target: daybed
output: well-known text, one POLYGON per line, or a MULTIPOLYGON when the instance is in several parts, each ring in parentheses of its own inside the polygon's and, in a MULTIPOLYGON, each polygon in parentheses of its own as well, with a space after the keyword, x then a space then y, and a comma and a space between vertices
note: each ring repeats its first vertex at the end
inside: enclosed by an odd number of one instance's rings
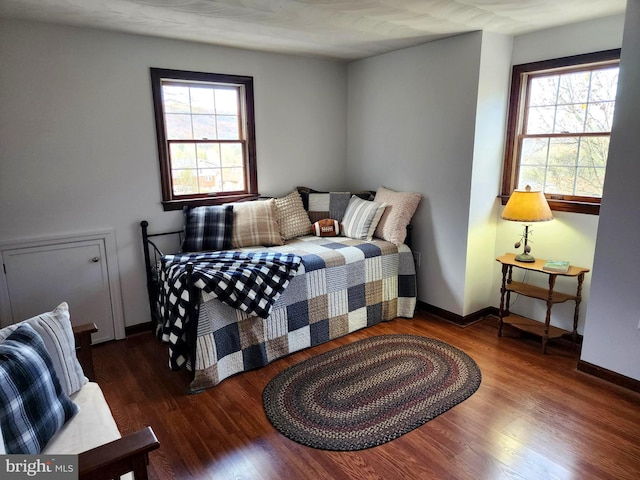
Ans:
POLYGON ((71 327, 67 303, 62 303, 56 309, 0 330, 0 374, 2 381, 0 396, 1 406, 0 453, 50 455, 54 466, 61 461, 59 455, 78 454, 78 471, 80 479, 94 480, 124 478, 147 479, 148 453, 160 446, 150 426, 134 433, 121 437, 99 385, 86 377, 94 378, 93 362, 90 349, 91 334, 97 330, 93 324, 71 327), (17 399, 13 398, 16 388, 20 390, 17 399))
POLYGON ((149 234, 147 221, 141 222, 151 311, 158 336, 169 343, 170 365, 173 370, 186 366, 193 371, 192 392, 212 387, 231 375, 262 366, 293 352, 325 342, 362 328, 399 317, 413 318, 416 302, 416 279, 412 252, 405 243, 406 229, 420 199, 420 195, 394 192, 382 187, 369 200, 347 193, 317 191, 299 188, 286 197, 215 207, 198 207, 186 211, 185 230, 149 234), (165 255, 156 243, 168 235, 180 235, 184 253, 165 255), (343 230, 342 236, 314 236, 310 232, 334 234, 326 218, 343 230), (222 290, 239 279, 241 285, 230 293, 222 290), (269 269, 263 277, 255 269, 269 269), (243 268, 229 273, 232 264, 243 268), (271 297, 264 299, 264 290, 270 290, 271 297), (412 204, 405 209, 408 194, 412 204))

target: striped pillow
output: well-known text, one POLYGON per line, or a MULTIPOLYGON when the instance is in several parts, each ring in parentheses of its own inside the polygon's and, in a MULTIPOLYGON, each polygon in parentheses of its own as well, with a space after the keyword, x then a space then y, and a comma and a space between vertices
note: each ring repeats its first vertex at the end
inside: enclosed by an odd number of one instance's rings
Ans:
POLYGON ((30 325, 22 324, 0 345, 0 424, 7 454, 38 454, 55 434, 78 412, 78 408, 63 391, 58 380, 49 355, 42 339, 30 325))
POLYGON ((255 246, 267 246, 282 245, 283 241, 279 229, 275 200, 270 198, 269 200, 253 201, 233 203, 234 208, 232 240, 232 247, 237 248, 255 246))
POLYGON ((27 324, 33 328, 42 339, 49 354, 56 374, 65 393, 70 396, 81 389, 88 381, 76 356, 75 343, 69 312, 68 304, 63 302, 51 312, 47 312, 15 324, 6 327, 0 330, 0 342, 5 340, 20 326, 27 324))
POLYGON ((342 229, 345 236, 356 239, 371 240, 377 225, 385 209, 385 204, 372 201, 363 200, 353 194, 350 200, 344 215, 342 222, 342 229))
POLYGON ((421 200, 421 193, 397 192, 380 186, 376 192, 375 201, 387 204, 387 206, 375 230, 375 236, 383 239, 398 245, 403 244, 406 238, 407 228, 421 200))
POLYGON ((191 208, 185 211, 185 238, 182 247, 183 252, 213 251, 226 250, 231 248, 231 242, 233 219, 233 206, 230 204, 219 206, 203 206, 191 208))

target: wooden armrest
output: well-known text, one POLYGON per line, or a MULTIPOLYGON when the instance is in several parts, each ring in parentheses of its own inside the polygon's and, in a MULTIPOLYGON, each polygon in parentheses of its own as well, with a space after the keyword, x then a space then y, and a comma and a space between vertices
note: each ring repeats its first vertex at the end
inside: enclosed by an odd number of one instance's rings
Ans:
POLYGON ((91 334, 98 331, 97 326, 93 323, 84 324, 72 327, 75 339, 76 347, 76 355, 81 365, 86 376, 91 380, 95 380, 95 374, 92 356, 90 348, 91 344, 91 334))
POLYGON ((116 440, 79 454, 78 458, 79 466, 79 480, 104 480, 119 479, 121 475, 133 471, 135 480, 147 480, 148 452, 157 449, 160 445, 151 427, 145 428, 116 440))

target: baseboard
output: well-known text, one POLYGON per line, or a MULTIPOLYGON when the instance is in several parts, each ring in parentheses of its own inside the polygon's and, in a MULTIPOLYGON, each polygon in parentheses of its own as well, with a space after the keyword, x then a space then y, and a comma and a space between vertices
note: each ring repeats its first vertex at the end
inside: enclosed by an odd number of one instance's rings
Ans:
POLYGON ((640 393, 640 381, 625 376, 618 373, 581 360, 579 360, 577 367, 579 371, 583 372, 628 389, 640 393))
POLYGON ((422 310, 451 322, 459 326, 464 327, 468 326, 478 321, 482 320, 485 316, 498 314, 498 309, 494 307, 487 307, 471 314, 464 316, 458 315, 441 308, 426 303, 421 301, 417 301, 417 307, 422 310))
POLYGON ((145 332, 149 332, 152 331, 152 322, 145 322, 147 323, 142 323, 130 326, 125 327, 125 335, 127 336, 145 332))

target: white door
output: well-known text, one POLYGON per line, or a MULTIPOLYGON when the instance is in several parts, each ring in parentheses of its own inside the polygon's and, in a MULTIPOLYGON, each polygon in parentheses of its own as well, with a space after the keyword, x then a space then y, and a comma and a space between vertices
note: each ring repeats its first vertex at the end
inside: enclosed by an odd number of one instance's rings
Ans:
POLYGON ((50 311, 63 301, 68 302, 72 324, 77 325, 89 322, 95 323, 99 330, 92 337, 94 343, 115 339, 114 320, 110 295, 108 271, 103 240, 82 241, 24 248, 14 248, 2 251, 11 317, 9 323, 15 323, 43 312, 50 311))

